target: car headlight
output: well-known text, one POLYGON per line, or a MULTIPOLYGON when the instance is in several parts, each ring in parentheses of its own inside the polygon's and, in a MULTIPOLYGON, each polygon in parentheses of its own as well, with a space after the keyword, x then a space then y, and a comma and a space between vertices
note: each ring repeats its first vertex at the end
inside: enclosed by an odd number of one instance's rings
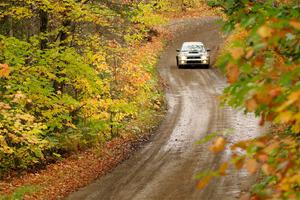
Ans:
POLYGON ((203 55, 201 58, 203 60, 208 60, 208 56, 203 55))
POLYGON ((179 57, 180 60, 187 60, 187 56, 181 55, 179 57))

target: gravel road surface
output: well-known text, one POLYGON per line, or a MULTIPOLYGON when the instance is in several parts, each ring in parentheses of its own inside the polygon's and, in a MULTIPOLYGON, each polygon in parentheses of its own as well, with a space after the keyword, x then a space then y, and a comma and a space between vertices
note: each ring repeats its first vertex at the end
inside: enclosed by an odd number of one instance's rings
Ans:
POLYGON ((201 41, 211 49, 211 59, 213 63, 220 46, 224 40, 220 33, 220 26, 215 17, 175 21, 168 26, 175 34, 175 38, 168 46, 159 61, 159 71, 162 77, 167 82, 166 96, 168 103, 168 114, 151 141, 110 173, 88 186, 69 196, 68 200, 195 200, 229 200, 236 199, 242 191, 247 190, 253 183, 254 177, 250 176, 244 171, 229 170, 229 176, 213 180, 203 191, 196 188, 197 182, 195 175, 200 171, 210 169, 216 169, 218 165, 228 158, 228 151, 218 155, 214 155, 208 151, 208 144, 198 146, 196 142, 210 133, 234 127, 235 133, 228 137, 231 142, 256 136, 263 131, 259 126, 257 119, 250 115, 246 116, 240 111, 235 111, 227 107, 220 108, 218 98, 226 84, 226 79, 217 69, 208 69, 194 68, 178 69, 175 64, 176 49, 185 41, 201 41))

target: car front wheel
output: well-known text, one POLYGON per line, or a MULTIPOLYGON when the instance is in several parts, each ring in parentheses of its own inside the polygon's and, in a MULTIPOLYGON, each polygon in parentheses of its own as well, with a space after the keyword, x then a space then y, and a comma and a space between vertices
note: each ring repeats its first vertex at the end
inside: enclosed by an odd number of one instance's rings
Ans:
POLYGON ((177 63, 177 67, 180 68, 182 68, 182 65, 179 64, 178 58, 176 58, 177 63))

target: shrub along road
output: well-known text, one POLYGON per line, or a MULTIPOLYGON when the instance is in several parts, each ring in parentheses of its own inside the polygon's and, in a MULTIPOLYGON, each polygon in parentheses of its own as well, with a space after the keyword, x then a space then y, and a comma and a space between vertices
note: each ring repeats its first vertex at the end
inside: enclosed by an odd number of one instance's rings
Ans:
POLYGON ((208 144, 200 145, 195 143, 212 132, 233 128, 235 133, 229 136, 228 141, 232 142, 253 137, 261 131, 257 120, 252 116, 245 116, 240 112, 227 107, 220 108, 218 98, 226 84, 225 78, 217 69, 178 69, 175 62, 176 50, 185 41, 201 41, 211 49, 211 61, 215 61, 217 52, 224 39, 220 33, 220 26, 215 18, 193 19, 175 22, 169 25, 175 36, 162 55, 159 64, 159 70, 162 77, 167 83, 166 94, 169 109, 166 117, 152 140, 143 148, 137 152, 129 159, 120 165, 110 173, 102 177, 94 183, 69 196, 69 200, 85 199, 118 200, 153 200, 164 199, 181 200, 185 199, 218 200, 231 200, 239 197, 241 192, 250 188, 255 178, 242 171, 228 170, 228 176, 213 180, 204 190, 198 190, 196 176, 198 172, 209 169, 215 169, 220 163, 228 158, 228 151, 215 155, 208 151, 208 144))

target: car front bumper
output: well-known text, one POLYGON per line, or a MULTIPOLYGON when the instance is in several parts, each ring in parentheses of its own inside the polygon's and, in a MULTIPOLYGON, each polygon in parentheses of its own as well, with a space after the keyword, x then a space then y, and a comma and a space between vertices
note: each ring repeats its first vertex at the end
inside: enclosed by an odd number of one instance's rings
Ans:
POLYGON ((185 60, 179 59, 178 62, 179 65, 209 65, 210 62, 209 59, 183 59, 185 60))

